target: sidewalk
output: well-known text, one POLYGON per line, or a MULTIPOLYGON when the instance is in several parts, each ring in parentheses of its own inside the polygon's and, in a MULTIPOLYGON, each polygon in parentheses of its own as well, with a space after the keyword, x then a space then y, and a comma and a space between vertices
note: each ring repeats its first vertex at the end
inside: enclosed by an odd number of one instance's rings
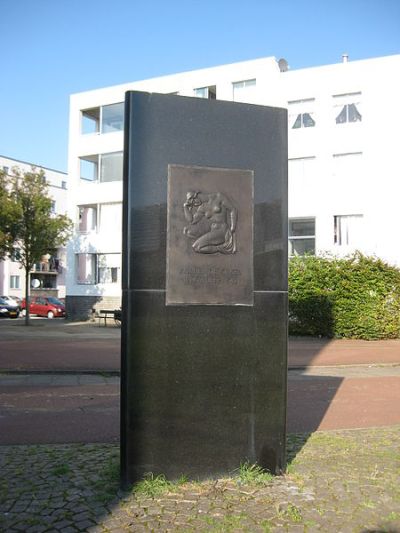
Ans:
POLYGON ((304 337, 290 337, 288 345, 288 356, 289 368, 304 368, 310 366, 335 366, 348 365, 352 366, 361 365, 400 365, 400 339, 388 340, 372 341, 341 339, 320 339, 304 337))
MULTIPOLYGON (((0 531, 38 533, 47 531, 65 533, 80 531, 97 532, 220 532, 343 532, 400 532, 400 425, 396 422, 390 427, 289 434, 287 447, 289 463, 287 475, 269 479, 262 484, 241 482, 234 472, 231 478, 169 486, 165 493, 152 496, 120 491, 118 485, 118 445, 113 443, 0 446, 0 531)), ((295 408, 292 418, 298 420, 303 400, 318 388, 322 411, 327 422, 326 408, 343 418, 348 405, 355 407, 359 424, 370 398, 382 406, 379 393, 397 391, 400 369, 400 341, 358 341, 291 338, 289 342, 290 385, 298 394, 292 402, 295 408), (349 397, 344 395, 347 384, 356 381, 360 384, 349 397)), ((115 375, 101 375, 99 364, 90 370, 95 375, 64 373, 74 365, 51 375, 31 375, 22 367, 17 375, 4 375, 2 384, 8 391, 15 387, 15 397, 7 396, 13 407, 32 416, 28 408, 32 402, 33 384, 40 390, 33 406, 37 413, 55 408, 50 396, 54 392, 66 408, 79 412, 79 427, 83 442, 91 442, 83 437, 96 415, 103 434, 118 418, 113 395, 118 394, 118 360, 115 356, 108 368, 115 375), (70 396, 73 387, 84 392, 83 400, 70 396), (81 425, 84 414, 87 418, 87 427, 81 425)), ((119 350, 120 329, 89 323, 68 323, 64 321, 37 320, 29 329, 16 321, 0 321, 0 346, 73 346, 90 349, 97 361, 106 361, 112 349, 119 350)), ((398 402, 391 403, 391 413, 398 409, 398 402)), ((62 421, 61 410, 53 413, 62 421)), ((157 482, 149 486, 155 491, 157 482)), ((71 431, 66 423, 64 431, 71 431)), ((34 424, 40 429, 36 418, 34 424)))
POLYGON ((320 432, 310 435, 304 434, 290 435, 288 441, 288 457, 290 462, 287 475, 247 483, 240 479, 237 472, 228 479, 168 485, 159 480, 148 483, 147 493, 123 492, 118 489, 118 447, 112 444, 5 446, 0 448, 0 530, 7 532, 22 531, 28 533, 52 532, 71 533, 78 531, 99 532, 220 532, 235 532, 262 533, 287 531, 291 533, 320 531, 325 533, 400 532, 400 451, 399 446, 400 426, 390 428, 320 432), (163 493, 155 492, 160 486, 166 489, 163 493))
MULTIPOLYGON (((2 319, 0 323, 0 345, 4 348, 0 357, 0 370, 7 371, 14 369, 21 371, 45 371, 49 370, 62 371, 73 371, 76 364, 76 371, 108 371, 118 372, 120 363, 120 340, 121 330, 113 324, 105 326, 95 322, 69 322, 63 319, 33 319, 30 327, 25 327, 22 320, 12 320, 2 319), (85 360, 85 350, 88 356, 85 360), (29 357, 25 356, 29 351, 29 357)), ((289 337, 288 348, 288 365, 290 369, 308 367, 374 365, 400 365, 400 339, 377 341, 349 340, 345 339, 321 339, 305 337, 289 337)))

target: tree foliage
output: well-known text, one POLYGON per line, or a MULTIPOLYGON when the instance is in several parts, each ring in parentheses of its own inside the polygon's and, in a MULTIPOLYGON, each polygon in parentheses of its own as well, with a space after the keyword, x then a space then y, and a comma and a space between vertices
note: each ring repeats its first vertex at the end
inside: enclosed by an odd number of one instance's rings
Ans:
MULTIPOLYGON (((52 213, 52 200, 49 194, 49 187, 45 177, 45 172, 34 167, 30 171, 24 172, 15 167, 12 176, 8 176, 1 170, 0 175, 0 257, 16 257, 25 270, 27 283, 29 279, 29 274, 35 263, 39 262, 45 254, 54 254, 59 247, 65 244, 71 233, 72 223, 66 215, 52 213)), ((28 292, 28 284, 25 291, 28 292)))
POLYGON ((400 338, 400 270, 375 257, 367 257, 358 252, 345 258, 307 256, 291 258, 289 265, 289 319, 290 334, 369 339, 400 338))

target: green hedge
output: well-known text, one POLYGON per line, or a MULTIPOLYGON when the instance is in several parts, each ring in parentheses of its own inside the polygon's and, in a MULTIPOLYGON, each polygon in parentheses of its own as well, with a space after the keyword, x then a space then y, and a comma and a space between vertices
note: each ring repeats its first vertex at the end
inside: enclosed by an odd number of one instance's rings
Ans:
POLYGON ((376 258, 364 256, 358 252, 351 256, 344 258, 306 256, 292 258, 289 262, 289 332, 293 335, 304 335, 354 338, 371 340, 400 337, 400 270, 376 258))

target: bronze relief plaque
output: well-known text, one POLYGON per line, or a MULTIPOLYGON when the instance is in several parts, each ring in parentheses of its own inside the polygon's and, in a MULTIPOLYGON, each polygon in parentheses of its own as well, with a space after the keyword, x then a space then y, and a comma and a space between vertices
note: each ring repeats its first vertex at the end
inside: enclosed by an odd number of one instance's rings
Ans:
POLYGON ((254 174, 253 170, 229 169, 175 165, 170 164, 168 168, 167 260, 166 293, 166 305, 253 305, 253 192, 254 174))

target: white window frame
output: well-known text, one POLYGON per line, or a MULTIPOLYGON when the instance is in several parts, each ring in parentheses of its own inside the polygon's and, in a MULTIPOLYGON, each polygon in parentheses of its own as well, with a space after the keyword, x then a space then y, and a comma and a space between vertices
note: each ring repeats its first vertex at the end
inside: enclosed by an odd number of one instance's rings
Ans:
POLYGON ((199 98, 208 99, 216 99, 216 85, 212 85, 210 86, 206 86, 193 89, 194 96, 199 98), (202 92, 200 91, 204 91, 204 95, 200 93, 202 92))
POLYGON ((315 103, 315 98, 307 98, 298 100, 288 101, 288 121, 290 130, 301 130, 307 128, 314 128, 316 125, 315 113, 314 109, 315 103), (305 125, 304 119, 304 115, 309 115, 311 119, 314 123, 313 125, 305 125), (297 121, 300 115, 300 127, 294 127, 297 121))
POLYGON ((352 235, 352 231, 348 223, 351 220, 357 219, 359 222, 364 220, 364 214, 347 214, 343 215, 334 215, 334 245, 338 247, 355 249, 363 244, 360 242, 357 243, 351 242, 353 240, 352 235), (342 223, 347 222, 346 227, 341 228, 342 223), (347 231, 345 235, 341 235, 343 231, 347 231))
POLYGON ((124 128, 123 122, 121 129, 116 129, 115 131, 107 132, 103 132, 103 114, 104 108, 115 105, 123 105, 125 102, 112 102, 112 103, 90 108, 80 109, 80 116, 81 117, 80 124, 80 131, 81 135, 105 135, 109 133, 116 133, 123 132, 124 128), (83 122, 85 115, 89 117, 92 110, 98 112, 98 116, 96 119, 92 119, 95 123, 95 131, 86 133, 83 132, 83 122))
POLYGON ((288 231, 288 244, 289 256, 292 257, 300 254, 291 253, 291 241, 295 241, 314 240, 314 249, 312 253, 314 255, 316 252, 316 216, 308 216, 306 217, 293 217, 289 218, 288 231), (300 222, 303 221, 314 221, 314 235, 291 235, 290 232, 291 222, 300 222))
POLYGON ((84 156, 79 156, 79 166, 84 161, 94 164, 93 171, 94 176, 93 179, 87 178, 82 176, 81 167, 79 173, 80 179, 87 182, 98 183, 102 183, 121 182, 123 178, 122 173, 122 167, 121 170, 121 174, 120 179, 116 180, 107 180, 105 181, 101 179, 102 167, 102 157, 115 154, 120 154, 123 159, 123 151, 118 150, 120 151, 102 153, 98 154, 92 154, 84 156))
POLYGON ((360 110, 362 107, 362 95, 361 91, 357 91, 359 92, 355 92, 333 95, 333 100, 334 118, 336 126, 342 126, 345 124, 359 124, 363 121, 363 116, 360 110), (357 113, 360 115, 360 119, 351 121, 349 119, 349 105, 354 105, 357 113), (345 109, 346 120, 342 122, 338 122, 338 119, 345 109))
POLYGON ((99 214, 98 216, 98 204, 83 204, 77 206, 77 218, 76 229, 79 234, 86 234, 98 231, 99 214), (94 222, 94 227, 87 229, 80 229, 81 223, 82 210, 86 210, 91 209, 95 210, 95 214, 92 218, 92 222, 94 222))
POLYGON ((255 91, 257 84, 256 78, 249 79, 232 82, 232 100, 238 102, 245 102, 250 98, 247 98, 249 94, 248 89, 251 88, 255 91), (239 96, 242 89, 245 91, 242 97, 236 98, 239 96), (235 91, 237 90, 236 97, 235 99, 235 91))
POLYGON ((121 253, 96 253, 96 284, 101 285, 115 285, 121 283, 121 261, 122 257, 121 253), (119 266, 108 266, 110 265, 103 266, 101 258, 105 256, 119 256, 119 266), (99 270, 104 269, 110 270, 111 281, 102 281, 101 278, 104 277, 104 272, 102 277, 99 270), (116 271, 116 277, 115 281, 112 280, 113 276, 113 271, 116 271))
POLYGON ((10 275, 10 284, 9 282, 10 289, 19 289, 21 288, 20 283, 20 275, 10 275))
POLYGON ((89 253, 83 252, 81 253, 75 253, 75 283, 79 285, 96 285, 97 269, 97 253, 89 253), (92 261, 91 270, 91 278, 85 280, 81 280, 78 278, 79 268, 78 270, 79 256, 83 255, 86 256, 91 256, 91 263, 92 261))

